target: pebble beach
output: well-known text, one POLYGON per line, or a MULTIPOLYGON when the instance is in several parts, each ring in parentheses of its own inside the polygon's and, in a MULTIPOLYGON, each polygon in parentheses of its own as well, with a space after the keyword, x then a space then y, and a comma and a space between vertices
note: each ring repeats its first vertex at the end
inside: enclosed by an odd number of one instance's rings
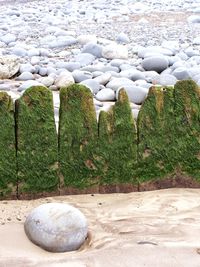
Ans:
POLYGON ((94 104, 98 115, 101 110, 107 110, 116 102, 119 88, 125 88, 130 100, 133 116, 136 120, 141 105, 144 101, 152 85, 172 86, 179 80, 192 79, 200 85, 200 1, 152 1, 130 1, 126 0, 112 1, 74 1, 53 0, 47 1, 1 1, 0 22, 0 62, 3 67, 0 72, 0 91, 6 91, 15 100, 20 97, 27 88, 34 85, 43 85, 53 91, 55 119, 58 124, 59 96, 59 88, 75 83, 81 83, 90 89, 94 97, 94 104))
MULTIPOLYGON (((97 119, 101 110, 108 111, 117 101, 119 89, 124 88, 128 95, 133 116, 135 121, 152 85, 167 86, 174 86, 179 80, 192 79, 200 86, 200 0, 149 0, 145 1, 125 0, 44 0, 0 0, 1 7, 0 14, 0 91, 7 92, 15 102, 31 86, 44 86, 52 90, 55 120, 58 130, 60 98, 59 100, 59 89, 74 84, 82 84, 89 88, 93 96, 97 119)), ((124 194, 96 194, 57 196, 28 201, 24 200, 0 201, 0 267, 127 267, 153 267, 200 267, 200 242, 198 236, 200 229, 200 189, 183 189, 175 188, 162 190, 124 194), (24 223, 31 210, 41 204, 54 202, 70 204, 81 210, 87 219, 89 232, 88 237, 82 247, 77 251, 61 253, 50 253, 30 242, 24 231, 24 223)))

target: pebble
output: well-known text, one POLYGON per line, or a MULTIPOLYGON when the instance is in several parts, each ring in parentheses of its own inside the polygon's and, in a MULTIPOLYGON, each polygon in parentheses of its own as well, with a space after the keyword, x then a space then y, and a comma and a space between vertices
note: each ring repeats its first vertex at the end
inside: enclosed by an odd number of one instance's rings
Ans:
POLYGON ((79 249, 84 242, 87 236, 88 232, 87 220, 86 219, 82 212, 70 205, 62 203, 47 203, 39 206, 32 210, 28 216, 24 224, 25 233, 32 242, 37 245, 48 251, 53 252, 64 252, 71 251, 79 249))
POLYGON ((155 71, 159 73, 166 69, 168 67, 169 63, 169 62, 166 57, 165 57, 161 55, 159 56, 153 56, 145 58, 142 62, 142 66, 145 70, 150 71, 155 71))
POLYGON ((95 96, 97 100, 102 101, 114 101, 116 98, 115 93, 112 89, 106 88, 101 90, 95 95, 97 96, 95 96))
POLYGON ((66 71, 61 72, 59 76, 57 77, 55 81, 55 85, 59 88, 66 87, 70 85, 75 83, 74 79, 71 73, 66 70, 66 71))
POLYGON ((102 50, 102 56, 107 59, 128 59, 128 50, 126 46, 114 44, 109 44, 111 45, 104 46, 102 50))
POLYGON ((81 84, 84 85, 90 89, 93 94, 99 93, 98 92, 100 88, 100 84, 96 81, 93 79, 88 79, 83 81, 79 84, 81 84))

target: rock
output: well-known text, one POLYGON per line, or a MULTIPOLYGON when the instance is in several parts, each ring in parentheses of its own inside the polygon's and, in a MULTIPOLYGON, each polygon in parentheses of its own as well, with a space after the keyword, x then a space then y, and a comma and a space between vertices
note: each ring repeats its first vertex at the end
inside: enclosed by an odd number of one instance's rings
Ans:
POLYGON ((0 67, 1 65, 0 72, 0 79, 8 79, 15 75, 19 70, 20 67, 19 58, 18 58, 14 56, 1 56, 0 54, 0 67))
POLYGON ((70 36, 59 36, 57 39, 49 43, 49 48, 58 48, 70 46, 76 44, 77 40, 74 37, 70 36))
POLYGON ((78 209, 66 204, 60 203, 46 203, 34 209, 28 216, 25 222, 24 227, 26 234, 31 241, 35 244, 39 246, 48 251, 55 252, 62 252, 71 251, 79 249, 84 242, 87 236, 88 230, 87 222, 85 217, 78 209))
POLYGON ((95 59, 95 58, 92 54, 86 53, 81 53, 75 56, 75 60, 80 63, 81 67, 87 66, 88 65, 92 63, 95 59))
POLYGON ((38 80, 40 83, 47 87, 51 87, 49 86, 53 85, 54 81, 54 78, 53 78, 49 76, 47 77, 43 77, 38 80))
POLYGON ((44 86, 42 84, 37 81, 33 80, 27 80, 29 81, 25 81, 18 89, 19 92, 21 92, 33 86, 44 86))
POLYGON ((24 48, 18 47, 14 47, 12 50, 12 54, 17 55, 15 56, 23 57, 27 56, 27 52, 24 48))
POLYGON ((47 75, 47 68, 45 67, 40 67, 38 73, 39 75, 43 76, 47 75))
POLYGON ((97 94, 100 88, 100 84, 96 81, 93 79, 88 79, 83 81, 79 84, 81 84, 84 85, 90 89, 92 93, 96 94, 96 92, 97 94))
POLYGON ((30 72, 24 72, 15 79, 21 81, 34 80, 34 77, 32 73, 30 72))
POLYGON ((142 79, 142 80, 146 78, 145 77, 144 73, 133 68, 131 68, 120 72, 120 76, 125 77, 133 81, 139 80, 142 79))
POLYGON ((76 70, 72 72, 72 75, 76 83, 79 83, 85 80, 93 78, 92 77, 92 73, 87 71, 76 70))
POLYGON ((179 67, 175 69, 172 74, 179 80, 185 80, 190 78, 189 74, 186 68, 184 67, 179 67))
POLYGON ((118 98, 118 94, 121 88, 124 88, 128 96, 130 101, 136 104, 142 104, 146 98, 149 90, 146 88, 140 86, 134 85, 132 86, 124 86, 118 89, 116 95, 117 99, 118 98))
POLYGON ((1 37, 1 41, 8 45, 9 43, 17 41, 16 40, 16 36, 13 34, 8 33, 8 34, 5 35, 1 37))
POLYGON ((189 16, 187 20, 188 20, 189 23, 200 23, 200 16, 198 15, 193 15, 189 16))
POLYGON ((193 44, 198 45, 200 45, 200 37, 196 37, 195 39, 194 37, 193 44))
POLYGON ((104 47, 103 46, 102 52, 102 56, 107 59, 127 59, 128 57, 128 50, 126 46, 114 44, 109 44, 111 45, 108 45, 104 47))
POLYGON ((169 63, 169 62, 166 57, 165 57, 161 55, 159 56, 154 56, 146 58, 142 61, 142 66, 145 70, 150 71, 155 71, 159 73, 166 69, 168 67, 169 63))
POLYGON ((117 36, 116 40, 117 42, 122 44, 126 44, 130 42, 130 40, 127 34, 126 34, 122 32, 117 36))
POLYGON ((96 35, 81 35, 77 37, 77 41, 82 45, 84 45, 91 42, 93 43, 97 43, 97 39, 96 35))
POLYGON ((161 74, 160 76, 159 74, 157 81, 156 79, 156 83, 158 83, 160 85, 167 86, 171 85, 175 85, 176 81, 177 83, 177 78, 175 76, 168 74, 161 74))
POLYGON ((110 88, 115 91, 119 89, 120 88, 130 86, 128 87, 134 86, 134 82, 129 79, 125 78, 113 78, 110 82, 105 85, 107 86, 105 87, 110 88))
POLYGON ((65 66, 65 67, 68 71, 73 72, 75 70, 76 70, 80 69, 81 65, 79 62, 64 62, 66 63, 65 66))
POLYGON ((55 85, 59 88, 64 87, 70 86, 68 85, 74 84, 74 82, 75 82, 73 77, 71 73, 67 71, 63 71, 57 78, 55 81, 55 85))
POLYGON ((25 64, 21 64, 20 67, 20 71, 19 69, 20 73, 27 72, 35 73, 35 67, 34 67, 29 63, 25 64))
POLYGON ((155 54, 160 54, 168 56, 172 56, 173 54, 174 53, 170 50, 166 48, 164 48, 160 46, 151 46, 144 48, 145 47, 140 47, 138 51, 138 57, 143 58, 147 57, 148 55, 155 54))
POLYGON ((38 56, 40 56, 40 50, 35 48, 31 48, 33 49, 30 49, 27 53, 29 57, 38 56))
POLYGON ((96 94, 96 99, 100 101, 114 101, 116 99, 115 94, 115 93, 112 89, 106 88, 101 90, 96 94))
POLYGON ((106 72, 107 73, 104 73, 100 75, 95 78, 94 79, 94 80, 103 85, 107 84, 110 80, 112 76, 110 73, 106 72))
POLYGON ((83 47, 82 52, 83 53, 88 53, 93 55, 98 58, 101 58, 102 56, 102 47, 99 45, 95 43, 88 43, 83 47))

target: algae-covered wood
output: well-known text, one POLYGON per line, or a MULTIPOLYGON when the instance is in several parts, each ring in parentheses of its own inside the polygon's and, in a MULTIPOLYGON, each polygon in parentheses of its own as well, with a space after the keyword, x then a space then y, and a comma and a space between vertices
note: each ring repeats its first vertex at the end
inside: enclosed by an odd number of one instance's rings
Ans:
POLYGON ((102 166, 102 171, 100 183, 103 185, 110 184, 121 184, 125 183, 133 184, 137 183, 134 175, 136 166, 137 158, 137 139, 136 128, 132 113, 130 106, 129 100, 125 91, 126 90, 120 90, 118 95, 118 99, 114 106, 110 109, 107 113, 103 111, 100 113, 99 124, 99 153, 103 159, 104 166, 102 166))
POLYGON ((65 187, 69 186, 72 187, 76 187, 82 189, 93 185, 98 184, 98 169, 95 162, 95 155, 97 147, 98 127, 95 110, 93 102, 93 98, 90 90, 84 86, 76 84, 60 90, 60 104, 59 127, 59 160, 61 184, 65 187))
POLYGON ((44 87, 36 86, 26 90, 21 98, 17 100, 16 105, 17 138, 17 153, 18 175, 18 186, 19 194, 27 193, 50 192, 56 190, 59 183, 57 173, 58 164, 57 159, 57 136, 54 118, 53 104, 53 100, 51 91, 44 87))
POLYGON ((5 92, 0 92, 0 198, 9 196, 16 197, 17 191, 16 161, 15 136, 15 130, 14 111, 14 107, 13 102, 10 96, 5 92))
POLYGON ((153 179, 158 179, 164 177, 164 176, 173 172, 175 167, 173 160, 173 154, 176 149, 174 142, 175 121, 174 106, 174 91, 173 87, 151 87, 147 98, 143 104, 140 110, 137 123, 138 135, 138 162, 137 171, 140 184, 141 183, 153 179))

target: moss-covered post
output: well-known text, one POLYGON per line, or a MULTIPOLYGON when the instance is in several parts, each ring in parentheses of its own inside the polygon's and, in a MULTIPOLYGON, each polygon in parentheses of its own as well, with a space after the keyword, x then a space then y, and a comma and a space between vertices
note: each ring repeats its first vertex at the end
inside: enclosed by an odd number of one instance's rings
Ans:
POLYGON ((26 90, 21 98, 17 100, 16 105, 17 140, 17 153, 18 175, 18 191, 19 197, 27 193, 31 196, 52 192, 57 190, 58 184, 57 167, 58 169, 57 154, 57 138, 53 107, 53 100, 51 91, 44 87, 39 86, 35 86, 26 90))
POLYGON ((134 177, 135 170, 137 159, 137 139, 135 123, 132 114, 129 101, 126 93, 123 89, 119 91, 118 100, 112 108, 107 113, 103 111, 100 113, 99 122, 99 154, 104 160, 104 166, 100 169, 102 169, 101 185, 113 185, 122 186, 127 184, 131 185, 138 184, 134 177))
POLYGON ((185 174, 195 178, 200 182, 200 88, 192 80, 178 81, 175 86, 175 104, 176 126, 176 141, 177 151, 176 155, 177 163, 177 167, 185 174))
POLYGON ((15 132, 14 111, 14 107, 13 102, 10 96, 5 92, 0 92, 0 199, 8 197, 12 198, 16 198, 17 192, 17 186, 16 163, 16 159, 15 138, 15 132))
POLYGON ((85 189, 98 184, 99 180, 98 173, 98 169, 95 162, 95 155, 97 147, 98 129, 95 110, 93 102, 93 98, 90 90, 82 85, 75 84, 65 88, 61 88, 60 93, 59 137, 59 155, 60 175, 62 182, 64 192, 69 192, 71 188, 85 189))
POLYGON ((152 180, 158 180, 173 172, 175 167, 173 160, 173 156, 176 151, 176 147, 174 143, 175 124, 174 103, 174 91, 173 87, 168 87, 164 88, 160 87, 151 87, 148 96, 141 108, 139 114, 137 122, 138 136, 138 165, 137 169, 139 182, 141 183, 146 182, 152 180))

